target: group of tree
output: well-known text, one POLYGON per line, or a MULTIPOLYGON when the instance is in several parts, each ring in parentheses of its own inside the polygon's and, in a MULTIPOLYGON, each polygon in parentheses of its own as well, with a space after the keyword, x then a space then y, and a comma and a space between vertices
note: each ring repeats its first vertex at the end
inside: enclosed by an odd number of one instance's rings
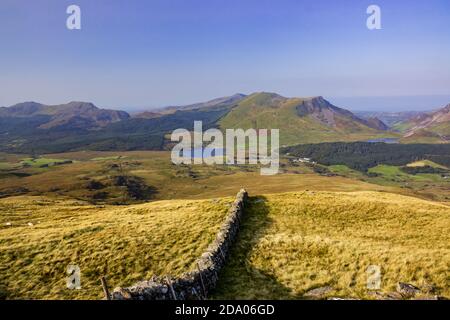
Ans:
POLYGON ((323 165, 335 165, 342 164, 359 171, 366 172, 370 168, 382 164, 399 166, 403 166, 409 163, 420 160, 430 160, 436 163, 449 167, 450 165, 450 144, 396 144, 357 142, 349 143, 338 142, 334 143, 327 143, 299 145, 283 148, 282 152, 291 156, 309 158, 323 165))

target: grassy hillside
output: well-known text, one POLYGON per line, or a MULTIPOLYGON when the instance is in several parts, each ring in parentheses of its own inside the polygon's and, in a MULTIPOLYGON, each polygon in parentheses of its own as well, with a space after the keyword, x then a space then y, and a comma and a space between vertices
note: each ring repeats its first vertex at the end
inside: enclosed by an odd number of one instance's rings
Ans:
POLYGON ((393 194, 372 192, 299 192, 253 197, 247 211, 238 241, 232 252, 232 256, 222 275, 214 299, 303 299, 305 293, 312 289, 328 286, 333 289, 322 297, 332 296, 372 298, 366 287, 367 275, 366 271, 369 265, 380 265, 382 272, 381 292, 392 292, 399 281, 411 283, 421 287, 431 285, 436 287, 436 294, 450 296, 449 276, 450 260, 450 236, 448 232, 450 225, 450 207, 441 204, 393 194))
POLYGON ((448 140, 444 137, 449 134, 448 131, 446 135, 445 135, 433 130, 431 127, 426 129, 419 129, 413 132, 406 135, 399 140, 401 143, 418 144, 416 143, 437 144, 441 144, 448 143, 448 140))
POLYGON ((17 299, 95 299, 102 298, 102 291, 99 278, 105 274, 111 287, 131 285, 135 282, 156 275, 170 274, 175 275, 192 268, 195 260, 213 239, 228 210, 231 198, 196 201, 179 200, 163 201, 146 204, 123 207, 93 206, 80 201, 38 197, 23 196, 0 199, 0 298, 17 299), (66 288, 66 269, 69 264, 77 264, 81 270, 81 290, 70 290, 66 288))
POLYGON ((405 134, 401 141, 404 143, 448 143, 450 140, 450 104, 443 108, 429 113, 423 113, 399 123, 393 128, 405 134))
MULTIPOLYGON (((294 98, 288 99, 269 93, 258 93, 249 96, 242 101, 219 121, 220 127, 224 129, 233 128, 238 128, 247 129, 251 128, 260 129, 280 129, 280 143, 283 145, 291 145, 297 143, 311 143, 337 141, 362 141, 374 138, 389 137, 396 137, 395 133, 376 131, 344 114, 334 113, 333 125, 327 125, 322 122, 313 114, 299 114, 298 106, 311 99, 294 98)), ((328 114, 333 113, 328 110, 328 114)))

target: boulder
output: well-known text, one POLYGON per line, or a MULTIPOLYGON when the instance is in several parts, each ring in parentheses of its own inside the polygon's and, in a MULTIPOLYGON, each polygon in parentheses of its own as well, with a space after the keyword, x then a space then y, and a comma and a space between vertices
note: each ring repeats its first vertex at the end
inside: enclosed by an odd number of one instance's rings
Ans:
POLYGON ((304 295, 305 297, 314 298, 320 298, 324 296, 326 294, 332 291, 334 289, 330 286, 323 286, 325 287, 320 287, 307 291, 304 295))
POLYGON ((421 290, 415 286, 411 284, 400 282, 399 282, 397 286, 397 292, 401 294, 404 298, 411 298, 421 293, 421 290))

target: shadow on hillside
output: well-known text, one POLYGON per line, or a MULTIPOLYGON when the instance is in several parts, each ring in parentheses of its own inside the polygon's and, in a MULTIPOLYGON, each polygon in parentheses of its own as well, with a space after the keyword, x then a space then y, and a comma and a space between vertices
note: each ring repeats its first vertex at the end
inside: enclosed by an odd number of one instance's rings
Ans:
POLYGON ((252 248, 266 235, 269 228, 274 222, 269 216, 268 200, 262 196, 250 197, 241 224, 241 228, 226 264, 219 276, 219 281, 217 287, 210 297, 213 299, 305 299, 300 296, 293 293, 292 290, 281 283, 272 274, 254 267, 249 260, 252 253, 252 248))

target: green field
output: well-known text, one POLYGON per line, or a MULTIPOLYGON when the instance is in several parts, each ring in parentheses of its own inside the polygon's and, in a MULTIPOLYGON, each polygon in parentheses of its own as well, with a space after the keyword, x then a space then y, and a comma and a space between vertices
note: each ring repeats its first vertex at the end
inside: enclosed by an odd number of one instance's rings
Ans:
POLYGON ((0 171, 3 170, 12 170, 17 168, 18 166, 17 164, 6 162, 0 162, 0 171))
POLYGON ((110 156, 108 157, 97 157, 90 159, 93 161, 104 161, 115 160, 119 160, 123 158, 122 156, 110 156))
POLYGON ((380 175, 384 177, 383 178, 394 181, 406 181, 412 179, 418 180, 422 180, 425 178, 418 175, 410 175, 403 172, 400 168, 396 166, 383 165, 379 165, 377 166, 369 169, 368 172, 371 173, 375 173, 380 175))
POLYGON ((63 163, 68 160, 66 159, 54 159, 42 157, 43 158, 27 158, 23 159, 20 163, 22 166, 35 167, 51 166, 57 164, 63 163))
POLYGON ((364 174, 361 173, 361 172, 351 169, 345 165, 330 165, 332 166, 328 166, 328 168, 331 172, 342 176, 349 177, 357 179, 362 179, 364 178, 364 174))

